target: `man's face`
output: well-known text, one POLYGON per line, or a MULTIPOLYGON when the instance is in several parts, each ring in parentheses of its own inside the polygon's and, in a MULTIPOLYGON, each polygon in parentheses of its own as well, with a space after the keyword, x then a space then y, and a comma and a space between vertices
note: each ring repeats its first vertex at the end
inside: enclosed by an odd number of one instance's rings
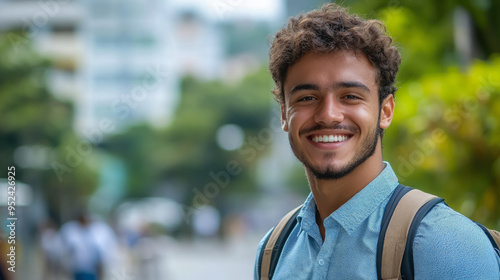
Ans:
POLYGON ((351 51, 339 51, 330 53, 320 54, 310 53, 305 55, 295 64, 289 68, 284 85, 285 103, 282 107, 282 121, 283 129, 288 132, 292 149, 297 157, 307 169, 319 179, 340 179, 368 160, 377 149, 380 130, 388 127, 392 118, 392 114, 394 105, 392 95, 385 99, 381 107, 379 104, 378 85, 376 81, 376 70, 367 59, 364 54, 351 51), (382 123, 380 117, 382 113, 382 123))

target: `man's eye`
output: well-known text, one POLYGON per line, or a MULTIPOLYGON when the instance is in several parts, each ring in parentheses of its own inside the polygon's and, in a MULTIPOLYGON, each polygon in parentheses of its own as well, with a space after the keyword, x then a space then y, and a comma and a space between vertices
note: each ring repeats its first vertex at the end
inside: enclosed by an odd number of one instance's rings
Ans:
POLYGON ((305 96, 307 97, 300 98, 299 101, 310 101, 315 99, 311 96, 305 96))
POLYGON ((347 95, 343 97, 346 99, 360 99, 358 96, 354 95, 347 95))

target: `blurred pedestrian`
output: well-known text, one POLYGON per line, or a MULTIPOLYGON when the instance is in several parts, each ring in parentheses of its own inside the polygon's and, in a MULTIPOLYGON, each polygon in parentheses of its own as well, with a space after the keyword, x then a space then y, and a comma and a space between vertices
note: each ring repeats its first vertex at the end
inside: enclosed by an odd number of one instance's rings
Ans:
POLYGON ((76 220, 67 222, 61 227, 60 234, 65 248, 67 259, 67 267, 75 280, 98 280, 103 279, 105 266, 109 261, 115 249, 116 240, 112 229, 104 222, 92 220, 87 212, 80 212, 76 220))
POLYGON ((63 274, 63 268, 62 264, 64 253, 64 249, 62 241, 55 224, 52 219, 47 219, 40 227, 40 236, 40 246, 42 251, 44 264, 43 270, 43 280, 58 280, 63 274))

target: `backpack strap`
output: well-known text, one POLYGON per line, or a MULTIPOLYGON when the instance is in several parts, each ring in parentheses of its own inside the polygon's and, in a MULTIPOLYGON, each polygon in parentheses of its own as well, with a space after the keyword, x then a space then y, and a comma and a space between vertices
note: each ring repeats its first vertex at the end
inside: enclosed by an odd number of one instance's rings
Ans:
POLYGON ((409 255, 410 251, 405 248, 409 246, 411 248, 416 230, 421 220, 434 205, 443 200, 439 198, 423 192, 419 190, 410 188, 399 184, 393 193, 385 209, 377 247, 377 273, 379 279, 401 279, 402 275, 402 268, 405 268, 405 279, 412 279, 413 275, 412 270, 412 255, 409 255), (405 258, 406 264, 401 265, 406 251, 407 256, 405 258), (411 243, 407 241, 407 237, 410 237, 411 243), (407 271, 408 267, 411 271, 407 271), (411 263, 407 262, 411 260, 411 263))
POLYGON ((477 222, 475 222, 485 233, 489 239, 493 247, 498 251, 500 251, 500 232, 494 230, 488 229, 483 225, 477 222))
POLYGON ((272 278, 285 242, 295 226, 297 222, 296 216, 303 205, 301 205, 291 211, 281 219, 279 223, 275 226, 271 233, 263 245, 260 253, 260 257, 258 271, 261 280, 268 280, 272 278))
POLYGON ((403 196, 412 189, 412 188, 399 184, 395 190, 394 190, 392 195, 389 200, 385 208, 384 213, 381 224, 381 228, 377 245, 376 265, 377 269, 377 275, 379 280, 383 279, 382 278, 381 267, 382 269, 382 253, 383 251, 386 232, 393 213, 396 207, 403 196))
POLYGON ((413 245, 417 230, 422 220, 433 207, 445 199, 438 197, 425 193, 426 195, 434 197, 423 205, 417 212, 415 215, 408 231, 407 239, 404 253, 401 266, 401 275, 403 279, 414 280, 414 268, 413 249, 413 245))

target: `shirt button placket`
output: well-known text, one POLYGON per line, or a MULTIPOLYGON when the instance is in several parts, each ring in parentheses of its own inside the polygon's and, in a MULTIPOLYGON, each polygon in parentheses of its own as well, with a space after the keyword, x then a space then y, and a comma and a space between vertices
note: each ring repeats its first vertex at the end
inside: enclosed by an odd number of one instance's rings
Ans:
POLYGON ((326 265, 325 266, 325 262, 324 258, 319 258, 317 261, 318 267, 318 271, 317 278, 314 279, 321 279, 326 280, 327 278, 328 273, 327 269, 328 269, 326 265))

